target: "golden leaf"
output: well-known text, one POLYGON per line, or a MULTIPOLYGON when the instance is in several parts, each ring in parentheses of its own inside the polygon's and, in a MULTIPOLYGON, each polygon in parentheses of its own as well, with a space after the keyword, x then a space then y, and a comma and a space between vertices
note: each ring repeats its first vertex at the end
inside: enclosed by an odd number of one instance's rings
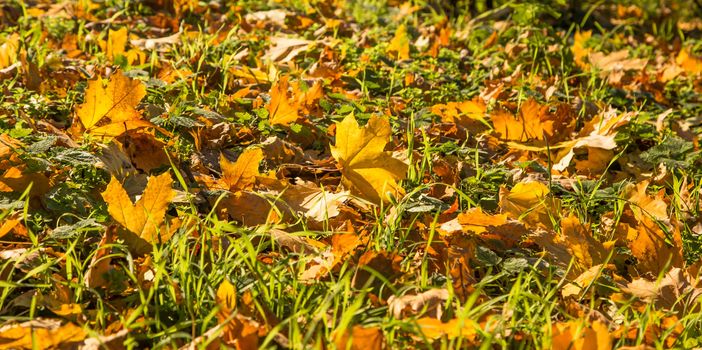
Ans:
POLYGON ((124 27, 118 30, 109 30, 108 37, 106 45, 105 52, 109 60, 114 61, 115 58, 120 55, 124 55, 128 38, 128 31, 126 27, 124 27))
POLYGON ((0 69, 8 67, 17 61, 17 54, 19 49, 20 35, 15 33, 6 38, 0 47, 0 69))
POLYGON ((384 339, 383 333, 381 329, 377 327, 364 327, 359 325, 355 325, 351 329, 347 329, 343 332, 335 332, 333 336, 336 349, 343 350, 378 350, 383 349, 384 339))
POLYGON ((102 195, 103 199, 108 203, 108 211, 115 220, 130 232, 149 243, 156 243, 168 239, 158 232, 165 219, 165 215, 168 205, 175 195, 172 185, 173 181, 171 175, 167 172, 157 176, 150 177, 143 194, 137 202, 133 204, 126 191, 117 179, 113 177, 102 195))
POLYGON ((677 267, 682 267, 684 262, 682 240, 679 230, 674 226, 669 234, 666 234, 657 223, 647 217, 643 217, 640 223, 633 227, 628 223, 620 223, 620 227, 626 231, 627 235, 627 243, 632 255, 637 259, 638 263, 633 267, 639 275, 649 273, 656 276, 668 266, 677 267))
POLYGON ((604 263, 608 255, 607 251, 601 242, 597 241, 593 236, 589 227, 581 223, 577 216, 571 215, 561 220, 561 230, 560 241, 564 244, 575 259, 575 271, 579 273, 588 269, 598 264, 604 263))
POLYGON ((455 318, 450 320, 447 322, 442 322, 441 320, 431 317, 423 317, 416 320, 416 322, 420 331, 425 337, 431 340, 435 340, 441 337, 445 336, 449 339, 460 337, 467 340, 472 341, 477 338, 477 330, 472 321, 470 320, 460 320, 455 318))
POLYGON ((664 200, 665 194, 665 190, 661 189, 655 196, 651 196, 646 193, 649 183, 647 179, 635 185, 630 185, 625 188, 625 193, 631 209, 636 219, 640 221, 645 217, 651 217, 657 220, 667 221, 669 217, 667 211, 667 204, 664 200))
POLYGON ((554 133, 554 122, 547 113, 549 107, 539 104, 535 99, 530 99, 523 103, 516 118, 509 112, 501 110, 491 113, 490 117, 497 136, 503 140, 524 142, 531 140, 544 140, 546 136, 552 136, 554 133))
POLYGON ((533 225, 541 225, 545 227, 551 227, 551 216, 557 217, 559 213, 560 201, 549 197, 550 189, 545 185, 536 181, 531 182, 522 182, 515 185, 510 191, 501 186, 499 204, 502 211, 514 218, 518 218, 526 223, 533 225))
POLYGON ((692 75, 696 75, 702 73, 702 59, 695 56, 691 55, 688 49, 682 49, 676 58, 676 63, 686 72, 692 75))
POLYGON ((478 96, 474 99, 469 101, 459 102, 450 102, 446 104, 439 104, 432 106, 431 112, 441 117, 443 123, 454 123, 462 126, 470 130, 480 130, 485 128, 487 124, 485 118, 485 114, 487 107, 483 101, 478 96))
POLYGON ((263 158, 263 153, 261 149, 257 148, 244 150, 236 162, 232 162, 222 155, 220 157, 220 165, 222 172, 222 180, 226 185, 228 190, 233 192, 245 190, 251 190, 256 180, 256 176, 260 175, 258 168, 263 158))
POLYGON ((337 128, 335 145, 331 147, 332 154, 339 164, 342 175, 342 183, 360 196, 372 202, 378 203, 389 200, 388 192, 396 196, 404 194, 403 189, 395 182, 406 177, 407 165, 401 161, 392 157, 390 153, 383 150, 392 132, 389 122, 382 118, 373 116, 365 127, 359 127, 354 115, 349 115, 341 122, 336 124, 337 128))
POLYGON ((225 279, 220 285, 217 290, 215 300, 219 307, 216 316, 220 325, 224 325, 224 330, 222 335, 222 339, 226 344, 242 350, 253 349, 258 348, 258 325, 255 321, 236 313, 237 305, 236 301, 237 297, 235 288, 230 282, 225 279))
POLYGON ((236 290, 234 286, 229 281, 225 279, 220 285, 217 290, 216 295, 216 301, 219 308, 217 314, 217 318, 220 323, 224 323, 236 309, 236 290))
POLYGON ((139 118, 139 114, 135 108, 146 94, 146 89, 143 83, 138 80, 131 79, 118 72, 112 75, 105 86, 101 79, 90 80, 86 89, 84 103, 77 107, 76 113, 84 127, 90 132, 103 118, 108 117, 113 124, 123 122, 131 121, 139 118))
POLYGON ((580 67, 584 69, 588 68, 588 63, 583 59, 588 56, 592 49, 585 47, 585 43, 590 39, 592 35, 592 31, 585 31, 583 32, 577 31, 574 36, 574 41, 571 50, 573 54, 575 63, 580 67))
POLYGON ((612 349, 612 337, 609 332, 607 325, 599 321, 592 322, 591 326, 583 325, 581 321, 571 321, 567 322, 559 322, 553 325, 552 330, 551 349, 558 350, 607 350, 612 349))
POLYGON ((406 60, 410 58, 410 40, 407 34, 406 25, 400 25, 396 31, 394 36, 392 40, 391 40, 387 49, 388 53, 394 52, 396 56, 395 57, 400 60, 406 60))
POLYGON ((287 77, 281 77, 277 82, 272 85, 269 93, 271 97, 270 102, 267 107, 269 114, 269 121, 271 125, 282 125, 286 126, 295 121, 299 118, 298 107, 288 96, 288 81, 287 77))
POLYGON ((73 348, 70 344, 75 345, 85 339, 87 335, 82 328, 72 323, 67 323, 61 326, 60 321, 47 319, 38 319, 22 323, 5 326, 0 330, 0 348, 5 349, 43 349, 66 348, 73 348))

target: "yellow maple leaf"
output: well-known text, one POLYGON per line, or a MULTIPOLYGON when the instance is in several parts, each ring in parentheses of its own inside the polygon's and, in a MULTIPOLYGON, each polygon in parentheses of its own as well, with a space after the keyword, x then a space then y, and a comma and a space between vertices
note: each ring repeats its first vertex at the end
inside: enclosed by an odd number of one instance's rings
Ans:
POLYGON ((625 193, 631 209, 636 219, 640 221, 646 216, 651 217, 657 220, 665 221, 669 219, 667 211, 667 204, 664 200, 665 196, 665 191, 661 190, 654 196, 648 195, 646 191, 649 184, 649 180, 645 180, 635 185, 630 185, 625 188, 625 193))
POLYGON ((441 117, 443 123, 454 123, 462 126, 470 130, 479 130, 484 129, 486 125, 488 125, 485 119, 485 114, 487 107, 485 103, 479 98, 474 98, 476 99, 460 102, 450 102, 446 104, 439 104, 432 106, 431 111, 435 114, 441 117))
POLYGON ((102 195, 103 198, 108 205, 108 211, 115 221, 133 234, 149 243, 156 243, 167 238, 159 234, 159 228, 164 222, 168 205, 175 195, 172 185, 173 181, 168 172, 157 176, 149 177, 146 188, 142 196, 136 203, 132 203, 126 191, 117 179, 113 177, 102 195))
POLYGON ((655 276, 659 275, 666 267, 682 267, 684 263, 683 252, 683 243, 679 229, 674 224, 669 233, 664 232, 658 224, 648 217, 642 217, 641 221, 635 225, 631 219, 626 223, 620 223, 620 229, 626 232, 627 244, 632 254, 637 260, 637 264, 633 267, 639 275, 650 273, 655 276))
POLYGON ((267 107, 269 114, 269 123, 272 125, 282 125, 286 126, 295 121, 299 118, 298 107, 288 96, 288 81, 287 77, 281 77, 277 82, 273 84, 269 92, 271 99, 267 107))
POLYGON ((19 48, 20 38, 19 34, 15 33, 5 39, 0 48, 0 69, 8 67, 17 61, 17 55, 19 48))
POLYGON ((575 320, 567 322, 560 322, 553 324, 552 329, 551 349, 558 350, 564 350, 568 349, 577 350, 608 350, 612 349, 612 337, 608 329, 607 325, 599 321, 592 322, 591 326, 583 325, 581 320, 575 320))
MULTIPOLYGON (((110 119, 111 124, 127 124, 141 117, 135 108, 146 94, 146 89, 143 83, 125 76, 120 71, 111 76, 107 84, 105 86, 101 79, 90 80, 86 89, 84 103, 80 105, 76 108, 76 113, 84 127, 89 132, 94 131, 99 123, 106 117, 110 119)), ((144 123, 137 123, 138 127, 144 123)))
POLYGON ((47 349, 70 348, 82 341, 87 337, 87 333, 80 327, 70 322, 62 325, 61 326, 60 321, 51 319, 38 319, 16 324, 11 324, 3 327, 0 333, 0 348, 5 349, 47 349))
POLYGON ((258 168, 260 163, 263 158, 263 153, 261 149, 257 148, 245 150, 239 157, 236 162, 232 162, 222 155, 220 157, 220 166, 223 174, 222 179, 228 190, 233 192, 252 189, 256 179, 256 176, 260 175, 258 168))
POLYGON ((507 190, 504 186, 500 188, 500 198, 499 205, 503 212, 514 218, 518 218, 526 223, 533 225, 541 225, 547 227, 551 227, 551 216, 557 217, 560 205, 559 200, 549 197, 550 189, 545 185, 536 181, 517 183, 511 190, 507 190))
POLYGON ((691 75, 696 75, 702 73, 702 59, 698 57, 691 55, 689 49, 682 49, 676 58, 676 64, 682 68, 683 70, 691 75))
POLYGON ((394 36, 392 40, 391 40, 387 49, 387 52, 396 54, 396 58, 401 60, 405 60, 410 58, 410 40, 407 34, 406 25, 400 25, 396 31, 394 36))
POLYGON ((574 36, 574 41, 571 50, 573 54, 575 63, 584 70, 590 66, 584 59, 588 56, 592 49, 586 47, 586 42, 590 39, 592 35, 592 31, 582 31, 584 32, 577 31, 574 36))
POLYGON ((384 148, 392 132, 389 122, 385 119, 375 116, 370 119, 365 127, 360 127, 352 114, 346 117, 343 121, 336 124, 336 140, 335 145, 331 147, 332 154, 339 164, 342 175, 342 183, 354 192, 364 198, 373 202, 378 203, 389 200, 388 192, 395 196, 405 193, 396 181, 405 178, 408 166, 400 160, 393 158, 389 152, 385 152, 384 148))
POLYGON ((490 117, 497 135, 502 139, 506 140, 523 142, 531 140, 544 140, 546 136, 554 135, 553 122, 547 114, 549 106, 541 105, 534 99, 529 99, 523 103, 516 118, 509 112, 503 110, 499 110, 492 113, 490 117))
POLYGON ((589 226, 582 224, 579 219, 572 214, 561 220, 561 233, 559 239, 567 248, 569 252, 575 259, 575 272, 580 273, 598 264, 604 263, 608 255, 608 251, 602 243, 594 238, 589 226))
POLYGON ((118 30, 109 30, 108 35, 106 46, 104 50, 109 60, 114 61, 114 59, 120 55, 124 55, 126 50, 126 46, 128 39, 128 31, 126 27, 124 27, 118 30))
POLYGON ((215 298, 216 304, 220 307, 216 315, 220 325, 223 325, 222 340, 228 345, 232 346, 237 349, 254 349, 258 348, 258 325, 255 321, 236 313, 236 289, 229 281, 225 280, 220 285, 217 290, 215 298))
POLYGON ((349 329, 348 328, 343 331, 338 330, 333 333, 332 337, 337 349, 362 350, 378 350, 383 349, 385 341, 382 330, 378 327, 364 327, 359 325, 355 325, 349 329))

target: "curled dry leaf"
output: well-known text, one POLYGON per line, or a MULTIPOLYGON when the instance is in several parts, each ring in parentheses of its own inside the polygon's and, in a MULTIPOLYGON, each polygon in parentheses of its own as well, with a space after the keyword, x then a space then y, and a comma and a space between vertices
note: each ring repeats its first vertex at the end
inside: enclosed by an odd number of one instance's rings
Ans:
POLYGON ((271 37, 269 39, 271 46, 269 50, 265 54, 263 58, 278 63, 285 63, 289 62, 302 52, 306 51, 313 42, 308 40, 298 38, 278 37, 271 37))
POLYGON ((667 272, 661 279, 654 281, 638 277, 621 289, 623 291, 647 303, 654 303, 657 307, 671 310, 675 309, 679 311, 686 310, 690 313, 690 307, 700 307, 697 304, 702 294, 702 289, 695 287, 683 269, 676 267, 667 272))
POLYGON ((449 292, 445 289, 433 289, 417 294, 407 294, 399 297, 393 296, 387 299, 389 312, 394 318, 401 319, 409 315, 428 314, 428 317, 439 319, 441 318, 443 304, 449 299, 449 292))

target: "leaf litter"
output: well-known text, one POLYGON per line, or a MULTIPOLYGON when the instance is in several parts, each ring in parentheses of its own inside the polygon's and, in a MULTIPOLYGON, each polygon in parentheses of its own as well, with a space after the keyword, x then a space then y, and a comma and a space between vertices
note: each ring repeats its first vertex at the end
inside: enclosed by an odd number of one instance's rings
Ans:
POLYGON ((154 0, 149 2, 81 1, 7 3, 0 14, 0 193, 0 316, 0 348, 322 348, 353 349, 514 347, 566 349, 695 348, 702 344, 699 271, 701 252, 699 118, 702 87, 699 8, 684 2, 517 2, 485 1, 462 7, 461 2, 341 1, 212 2, 154 0))

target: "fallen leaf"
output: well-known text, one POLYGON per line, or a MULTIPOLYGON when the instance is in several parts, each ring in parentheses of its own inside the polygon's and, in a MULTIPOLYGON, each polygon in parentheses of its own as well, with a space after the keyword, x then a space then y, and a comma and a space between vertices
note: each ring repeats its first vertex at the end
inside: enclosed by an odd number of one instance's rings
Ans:
POLYGON ((440 319, 442 314, 443 303, 447 301, 449 297, 449 292, 445 289, 432 289, 418 294, 407 294, 397 297, 394 295, 387 299, 389 312, 395 319, 401 319, 410 315, 415 315, 428 313, 429 317, 440 319))
POLYGON ((335 332, 333 336, 334 342, 336 349, 343 350, 382 350, 385 342, 383 333, 381 329, 377 327, 364 327, 359 325, 355 325, 351 329, 347 329, 342 332, 335 332))
POLYGON ((565 298, 573 296, 577 297, 582 295, 580 294, 595 281, 600 277, 605 269, 605 266, 601 264, 592 266, 592 267, 582 273, 576 278, 571 282, 565 285, 561 290, 561 295, 565 298))
POLYGON ((485 103, 478 96, 472 100, 461 102, 450 102, 446 104, 438 104, 431 107, 432 113, 439 115, 444 123, 454 123, 462 126, 472 131, 479 131, 485 129, 488 124, 485 118, 487 107, 485 103))
POLYGON ((599 321, 595 321, 590 325, 583 325, 581 321, 570 321, 568 322, 558 322, 552 326, 551 349, 558 350, 608 350, 612 349, 612 337, 608 329, 607 325, 599 321))
POLYGON ((642 221, 646 217, 665 222, 669 221, 669 217, 667 212, 668 204, 664 201, 665 193, 664 188, 657 192, 655 196, 648 195, 646 191, 649 184, 649 180, 644 180, 637 184, 627 186, 624 190, 624 197, 626 198, 635 217, 638 221, 642 221))
POLYGON ((548 187, 542 183, 535 181, 529 182, 521 182, 515 185, 511 190, 507 190, 504 186, 500 188, 500 196, 499 205, 503 212, 511 217, 516 218, 530 225, 546 227, 547 228, 552 226, 552 218, 559 217, 560 205, 560 200, 550 197, 550 191, 548 187))
POLYGON ((105 231, 104 235, 98 244, 98 248, 92 258, 87 271, 84 276, 84 281, 87 287, 95 289, 100 288, 109 288, 110 282, 109 274, 112 269, 111 262, 112 258, 111 257, 112 249, 111 245, 115 243, 116 235, 116 226, 109 226, 105 231))
POLYGON ((392 157, 391 153, 383 151, 392 132, 389 122, 383 118, 374 116, 370 119, 365 127, 359 127, 354 115, 348 115, 343 121, 336 124, 337 129, 335 146, 331 146, 332 154, 339 164, 342 175, 342 184, 363 198, 376 203, 389 200, 391 195, 400 196, 404 193, 403 189, 397 184, 397 180, 404 179, 407 171, 407 165, 401 161, 392 157))
POLYGON ((620 227, 625 230, 627 243, 632 255, 637 258, 638 263, 632 267, 640 274, 644 274, 649 273, 656 276, 667 267, 680 267, 684 264, 683 251, 683 243, 679 230, 675 227, 670 228, 670 239, 668 235, 658 224, 648 217, 644 217, 639 224, 634 224, 630 221, 620 223, 620 227))
POLYGON ((576 271, 583 271, 591 268, 594 266, 604 263, 608 256, 608 252, 604 245, 593 237, 589 225, 583 225, 575 215, 571 214, 567 217, 562 219, 560 223, 561 232, 560 239, 575 259, 575 265, 576 271))
POLYGON ((269 37, 270 48, 262 58, 278 63, 286 63, 291 61, 298 55, 308 49, 308 47, 314 42, 307 40, 298 38, 278 37, 269 37))
POLYGON ((338 216, 340 212, 339 207, 343 202, 350 199, 351 195, 349 191, 342 191, 338 193, 329 193, 322 188, 315 186, 296 185, 289 187, 282 192, 282 197, 287 205, 295 212, 300 212, 306 217, 318 222, 323 222, 328 219, 338 216))
POLYGON ((396 58, 400 60, 406 60, 410 58, 410 40, 407 34, 406 26, 402 23, 397 29, 393 38, 390 42, 387 48, 387 53, 394 53, 396 58))
POLYGON ((490 116, 495 132, 500 139, 511 141, 525 142, 532 140, 543 140, 554 135, 554 121, 548 113, 548 106, 539 104, 536 100, 530 98, 522 104, 516 117, 509 112, 504 110, 498 110, 491 113, 490 116))
POLYGON ((222 180, 226 186, 227 191, 235 192, 245 190, 251 190, 256 180, 256 176, 260 175, 258 168, 260 163, 263 159, 263 151, 259 148, 251 148, 242 152, 236 162, 231 162, 222 154, 220 157, 220 166, 222 170, 222 180))
POLYGON ((100 78, 88 81, 88 86, 85 92, 84 103, 76 107, 76 113, 83 126, 88 132, 96 131, 100 134, 115 135, 114 129, 127 131, 139 127, 150 125, 150 123, 140 120, 140 115, 136 109, 136 107, 146 94, 146 89, 143 83, 138 80, 131 79, 120 72, 113 73, 105 86, 100 78), (97 130, 98 124, 105 118, 109 118, 110 123, 97 130))
POLYGON ((0 69, 6 68, 10 66, 16 62, 18 54, 20 41, 20 36, 18 33, 14 33, 3 39, 4 39, 2 45, 0 45, 0 69))
POLYGON ((460 337, 470 342, 477 340, 478 333, 476 328, 471 320, 460 320, 455 318, 445 322, 435 318, 429 317, 423 317, 416 320, 416 324, 423 336, 430 340, 436 340, 444 336, 450 339, 454 339, 460 337))
POLYGON ((0 348, 7 349, 36 349, 67 348, 78 343, 83 341, 87 335, 83 329, 72 323, 61 324, 61 322, 57 320, 39 318, 34 320, 21 323, 16 323, 7 325, 0 328, 0 348))
POLYGON ((621 290, 647 303, 654 303, 657 307, 671 310, 675 309, 679 311, 690 310, 700 299, 702 295, 702 291, 694 286, 681 268, 676 267, 665 273, 663 277, 655 281, 651 281, 643 278, 638 278, 634 279, 621 290))
POLYGON ((281 125, 286 126, 295 121, 300 117, 298 113, 298 107, 288 96, 288 77, 281 77, 278 81, 273 84, 269 92, 271 98, 267 108, 269 115, 269 123, 272 125, 281 125))
POLYGON ((675 60, 678 66, 679 66, 686 72, 692 75, 696 75, 702 73, 702 59, 699 58, 692 55, 688 49, 682 49, 679 53, 675 60))
POLYGON ((220 325, 224 325, 222 337, 224 343, 239 350, 258 349, 258 324, 254 321, 241 315, 236 313, 237 305, 236 299, 237 299, 236 289, 230 282, 225 279, 217 289, 215 301, 219 308, 216 315, 218 321, 220 325))
POLYGON ((110 29, 108 32, 108 36, 107 41, 103 49, 107 57, 110 61, 114 61, 114 59, 120 55, 124 55, 126 51, 126 46, 128 39, 128 30, 126 27, 122 27, 122 28, 118 30, 114 30, 110 29))
POLYGON ((588 66, 587 62, 583 59, 588 56, 592 49, 586 47, 586 42, 590 39, 592 35, 592 31, 582 31, 582 32, 578 30, 574 35, 573 46, 572 44, 571 50, 572 50, 575 62, 579 67, 583 68, 587 68, 588 66))
MULTIPOLYGON (((165 230, 161 230, 161 226, 164 222, 166 211, 170 202, 175 197, 175 192, 172 188, 173 181, 171 175, 167 172, 160 175, 150 177, 143 194, 136 203, 133 203, 121 183, 113 176, 102 196, 108 206, 108 211, 113 219, 138 238, 150 244, 162 242, 169 238, 165 230)), ((132 243, 133 248, 136 243, 132 243)))

